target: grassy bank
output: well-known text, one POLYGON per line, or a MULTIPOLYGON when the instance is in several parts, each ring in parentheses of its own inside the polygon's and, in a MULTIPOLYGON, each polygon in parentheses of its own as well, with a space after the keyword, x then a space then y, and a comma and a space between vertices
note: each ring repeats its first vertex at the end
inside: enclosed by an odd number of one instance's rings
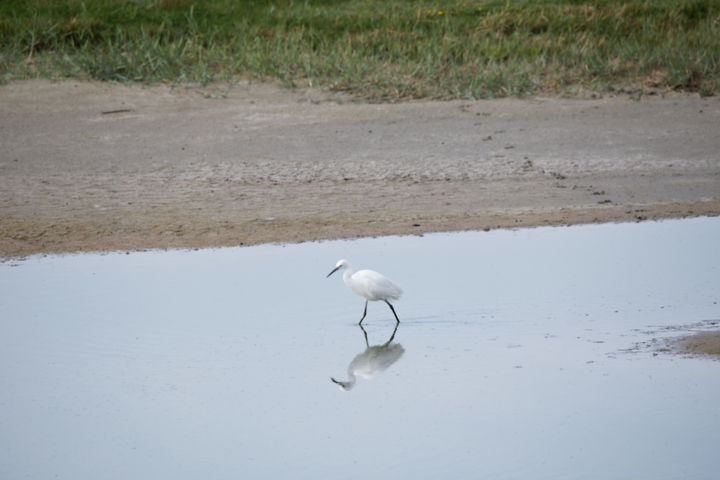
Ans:
POLYGON ((205 82, 238 78, 276 78, 289 85, 300 82, 350 92, 376 99, 419 97, 448 98, 477 98, 528 94, 540 91, 571 92, 581 89, 665 88, 699 92, 705 95, 720 93, 720 0, 591 1, 575 0, 498 1, 332 0, 283 1, 215 0, 6 0, 0 3, 0 81, 38 77, 69 77, 131 82, 205 82))

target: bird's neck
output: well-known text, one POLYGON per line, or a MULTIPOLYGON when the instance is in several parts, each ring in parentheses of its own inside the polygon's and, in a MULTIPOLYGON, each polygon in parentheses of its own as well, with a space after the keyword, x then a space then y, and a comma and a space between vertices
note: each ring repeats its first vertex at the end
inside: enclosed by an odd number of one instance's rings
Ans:
POLYGON ((355 269, 352 267, 347 267, 343 273, 343 281, 345 282, 346 286, 350 280, 351 276, 355 273, 355 269))

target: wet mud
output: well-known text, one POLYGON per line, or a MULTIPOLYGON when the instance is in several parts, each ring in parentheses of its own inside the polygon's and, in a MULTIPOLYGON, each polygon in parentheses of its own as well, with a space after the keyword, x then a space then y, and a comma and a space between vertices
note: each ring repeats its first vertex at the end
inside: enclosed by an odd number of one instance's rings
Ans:
POLYGON ((637 100, 619 97, 588 99, 545 98, 439 102, 420 101, 397 104, 367 104, 342 95, 314 90, 290 90, 267 84, 199 87, 141 86, 37 80, 11 83, 0 88, 0 256, 9 257, 36 253, 246 245, 382 235, 546 225, 638 221, 650 219, 720 214, 719 99, 685 95, 637 100))

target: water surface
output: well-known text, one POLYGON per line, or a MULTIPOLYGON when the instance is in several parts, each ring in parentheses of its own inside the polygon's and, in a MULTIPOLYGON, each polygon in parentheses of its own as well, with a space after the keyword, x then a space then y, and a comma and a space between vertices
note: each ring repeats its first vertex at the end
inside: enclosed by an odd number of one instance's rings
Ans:
POLYGON ((0 478, 126 479, 131 478, 426 478, 609 478, 698 479, 717 477, 717 447, 720 443, 720 362, 703 357, 680 357, 631 347, 652 337, 678 335, 720 319, 720 217, 684 220, 447 234, 204 250, 43 256, 0 267, 0 478), (402 322, 394 333, 395 321, 385 304, 370 303, 363 331, 357 326, 364 304, 336 276, 324 278, 339 258, 382 271, 407 292, 395 305, 402 322))

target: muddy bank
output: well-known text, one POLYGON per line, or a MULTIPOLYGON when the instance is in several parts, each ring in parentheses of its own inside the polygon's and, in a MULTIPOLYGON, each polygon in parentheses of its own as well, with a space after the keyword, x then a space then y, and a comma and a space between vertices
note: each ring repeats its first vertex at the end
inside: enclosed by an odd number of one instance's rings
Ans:
POLYGON ((720 330, 713 332, 704 332, 678 339, 673 342, 674 351, 682 354, 705 355, 711 355, 720 358, 720 330))
POLYGON ((654 356, 669 354, 673 355, 708 356, 720 359, 720 320, 714 319, 691 324, 678 324, 656 329, 652 329, 641 331, 649 338, 638 343, 623 351, 633 353, 651 352, 654 356))
POLYGON ((141 87, 97 83, 29 81, 0 86, 0 256, 49 252, 233 245, 435 231, 651 219, 720 214, 720 100, 687 96, 636 101, 627 98, 577 99, 540 98, 521 100, 422 102, 383 105, 358 103, 340 95, 310 90, 285 90, 272 85, 197 88, 141 87))

